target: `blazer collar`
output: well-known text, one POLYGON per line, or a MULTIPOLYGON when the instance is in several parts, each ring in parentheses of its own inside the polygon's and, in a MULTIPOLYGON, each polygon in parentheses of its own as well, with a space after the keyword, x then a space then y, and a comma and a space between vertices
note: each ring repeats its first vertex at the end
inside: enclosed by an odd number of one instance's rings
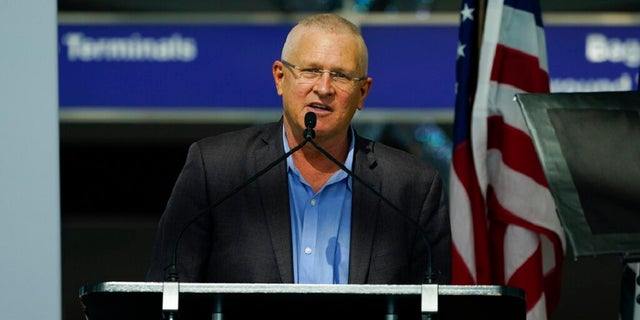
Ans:
MULTIPOLYGON (((349 279, 349 283, 354 284, 362 284, 366 283, 370 265, 376 224, 381 200, 370 190, 363 185, 361 181, 354 181, 353 185, 352 214, 352 231, 350 256, 349 279)), ((381 183, 381 177, 376 173, 377 161, 373 150, 374 142, 361 137, 356 133, 355 155, 354 157, 353 172, 375 190, 380 191, 381 183)))

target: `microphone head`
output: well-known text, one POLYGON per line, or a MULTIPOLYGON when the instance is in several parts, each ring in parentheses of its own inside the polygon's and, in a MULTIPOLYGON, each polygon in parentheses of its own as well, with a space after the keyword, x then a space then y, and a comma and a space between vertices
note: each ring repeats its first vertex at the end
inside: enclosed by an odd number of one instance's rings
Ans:
POLYGON ((304 122, 307 129, 311 129, 315 128, 317 119, 316 115, 312 112, 309 112, 305 114, 304 122))
POLYGON ((317 118, 314 112, 307 112, 304 119, 306 129, 304 130, 303 134, 306 140, 309 140, 315 138, 315 132, 313 129, 316 125, 317 118))

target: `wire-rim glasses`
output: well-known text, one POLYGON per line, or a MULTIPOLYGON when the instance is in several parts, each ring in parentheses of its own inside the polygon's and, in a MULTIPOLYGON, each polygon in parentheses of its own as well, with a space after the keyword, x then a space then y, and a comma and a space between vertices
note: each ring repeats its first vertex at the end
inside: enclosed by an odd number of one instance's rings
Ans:
POLYGON ((351 89, 354 83, 364 80, 367 76, 359 77, 353 77, 339 71, 334 71, 311 67, 303 67, 295 65, 284 60, 281 60, 282 63, 293 70, 299 83, 304 84, 312 84, 318 81, 322 77, 324 73, 328 73, 332 82, 335 86, 345 90, 351 89))

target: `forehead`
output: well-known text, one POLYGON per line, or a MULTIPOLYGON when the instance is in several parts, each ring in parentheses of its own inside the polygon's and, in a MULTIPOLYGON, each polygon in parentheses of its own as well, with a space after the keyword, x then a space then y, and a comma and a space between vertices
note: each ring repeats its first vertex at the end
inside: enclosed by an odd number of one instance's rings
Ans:
POLYGON ((328 64, 343 67, 355 68, 357 65, 362 53, 361 40, 355 35, 348 33, 338 33, 315 28, 304 28, 297 31, 293 38, 290 58, 295 58, 297 63, 302 64, 328 64))

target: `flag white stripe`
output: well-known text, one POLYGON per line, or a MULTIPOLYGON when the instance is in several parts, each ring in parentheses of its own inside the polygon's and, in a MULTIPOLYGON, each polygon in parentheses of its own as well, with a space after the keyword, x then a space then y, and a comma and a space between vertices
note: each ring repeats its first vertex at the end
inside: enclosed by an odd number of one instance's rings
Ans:
POLYGON ((456 171, 452 169, 452 174, 450 186, 450 193, 451 197, 450 204, 450 221, 451 225, 456 227, 451 228, 452 234, 452 240, 465 264, 469 269, 475 283, 477 283, 477 276, 475 258, 474 236, 473 224, 468 221, 473 221, 470 203, 467 192, 461 182, 456 171))
MULTIPOLYGON (((471 130, 471 141, 475 168, 479 185, 482 193, 482 197, 486 199, 486 188, 488 184, 488 180, 485 163, 486 157, 487 133, 487 125, 486 120, 488 115, 489 89, 490 78, 500 29, 500 19, 486 19, 484 27, 483 36, 478 66, 479 66, 477 85, 472 111, 471 130)), ((502 15, 503 1, 487 1, 486 17, 499 17, 502 15)))
POLYGON ((535 17, 533 13, 513 8, 509 6, 504 6, 502 18, 503 30, 508 31, 500 33, 499 43, 506 46, 526 53, 532 56, 537 56, 540 60, 540 65, 541 69, 548 71, 546 56, 546 49, 544 31, 542 28, 536 25, 535 17), (540 55, 541 51, 545 53, 544 55, 540 55), (531 41, 531 39, 536 39, 536 41, 531 41), (534 28, 531 26, 537 26, 534 28))
POLYGON ((503 247, 504 247, 505 257, 504 265, 505 267, 505 281, 508 281, 518 269, 522 265, 535 253, 538 247, 539 238, 537 234, 531 231, 515 225, 509 225, 506 230, 503 247))
MULTIPOLYGON (((558 234, 562 234, 562 229, 558 217, 555 213, 555 203, 549 189, 539 184, 530 177, 512 169, 502 161, 502 154, 500 150, 492 149, 488 151, 487 162, 488 170, 490 171, 491 183, 495 191, 497 199, 504 208, 515 215, 536 225, 552 231, 558 234), (527 201, 522 201, 522 199, 527 199, 527 201)), ((564 239, 560 238, 563 248, 565 247, 564 239)))
POLYGON ((524 91, 510 85, 496 82, 491 82, 490 87, 490 99, 488 115, 502 115, 505 123, 522 131, 528 134, 529 130, 523 117, 522 112, 514 99, 516 93, 523 93, 524 91))
POLYGON ((547 317, 546 302, 546 298, 544 294, 544 292, 542 296, 539 300, 532 308, 532 309, 527 312, 526 319, 529 320, 533 320, 546 319, 547 317))

